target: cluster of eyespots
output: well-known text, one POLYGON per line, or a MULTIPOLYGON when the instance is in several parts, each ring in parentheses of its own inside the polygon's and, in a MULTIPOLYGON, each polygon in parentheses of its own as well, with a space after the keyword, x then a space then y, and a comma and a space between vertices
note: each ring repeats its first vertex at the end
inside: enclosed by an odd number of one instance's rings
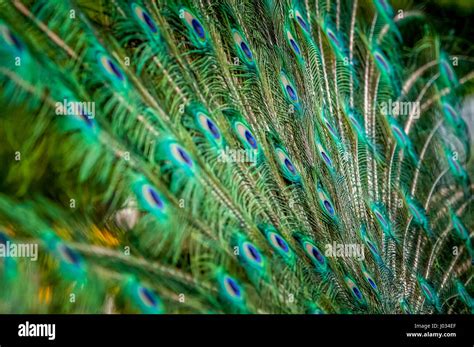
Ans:
POLYGON ((181 8, 179 12, 179 16, 184 22, 191 36, 193 43, 199 47, 205 46, 207 42, 207 35, 206 31, 201 22, 189 9, 185 8, 181 8))
POLYGON ((102 52, 98 52, 97 57, 98 63, 103 73, 116 87, 123 88, 127 85, 127 81, 125 75, 119 66, 108 56, 102 52))
POLYGON ((194 113, 195 123, 201 132, 213 145, 217 146, 221 146, 223 142, 223 138, 220 130, 216 124, 205 112, 199 110, 194 113))
POLYGON ((251 150, 257 150, 258 148, 258 143, 255 137, 249 128, 243 123, 239 121, 235 121, 233 125, 233 129, 235 133, 244 147, 251 150))
POLYGON ((332 204, 331 200, 326 192, 320 183, 318 181, 317 190, 318 196, 321 206, 322 207, 324 212, 328 214, 333 219, 336 215, 333 203, 332 204))
POLYGON ((297 42, 290 30, 291 29, 287 29, 286 32, 286 37, 289 44, 291 48, 297 57, 301 59, 301 50, 297 42))
POLYGON ((282 147, 278 146, 275 149, 275 152, 276 156, 280 169, 280 170, 285 178, 292 182, 297 182, 301 179, 294 165, 286 152, 282 147))
POLYGON ((160 219, 162 219, 166 214, 166 204, 164 199, 158 191, 151 185, 145 182, 138 181, 134 186, 134 190, 140 205, 143 209, 151 213, 160 219))
POLYGON ((148 31, 154 34, 158 33, 158 27, 155 22, 149 14, 144 8, 137 4, 136 3, 132 3, 131 7, 136 19, 143 28, 148 31))
POLYGON ((21 53, 24 49, 24 47, 19 38, 10 30, 8 26, 0 22, 0 36, 3 42, 2 47, 11 50, 14 54, 18 54, 21 53))
POLYGON ((288 101, 294 105, 297 105, 299 100, 297 92, 294 86, 284 71, 281 71, 280 76, 280 83, 283 90, 285 96, 288 101))
POLYGON ((351 293, 354 298, 361 304, 365 304, 365 300, 363 295, 359 288, 356 284, 354 280, 348 276, 345 277, 345 282, 351 293))
POLYGON ((233 28, 232 33, 233 39, 237 49, 237 51, 239 58, 243 59, 244 63, 248 66, 253 68, 254 64, 253 54, 246 39, 244 38, 243 34, 239 33, 241 32, 233 28))

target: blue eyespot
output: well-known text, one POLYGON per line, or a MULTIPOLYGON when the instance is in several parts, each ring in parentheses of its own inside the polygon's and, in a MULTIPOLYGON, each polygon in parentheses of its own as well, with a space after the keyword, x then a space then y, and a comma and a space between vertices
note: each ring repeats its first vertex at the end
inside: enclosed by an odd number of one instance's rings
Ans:
POLYGON ((145 182, 139 181, 134 184, 133 189, 137 197, 140 206, 145 210, 151 213, 157 217, 161 220, 166 214, 166 204, 164 199, 158 191, 152 186, 145 182))
POLYGON ((126 79, 124 74, 117 64, 110 58, 104 54, 99 52, 97 56, 98 58, 98 63, 105 76, 116 86, 122 88, 126 86, 126 79))
POLYGON ((336 220, 336 216, 334 206, 329 196, 325 190, 320 182, 318 182, 317 187, 317 192, 321 207, 322 207, 324 212, 330 216, 333 220, 336 220))
POLYGON ((341 50, 342 47, 338 37, 329 27, 326 32, 331 43, 337 47, 337 49, 341 50))
POLYGON ((243 242, 242 246, 246 259, 251 261, 252 263, 261 264, 263 263, 263 259, 261 254, 259 250, 252 244, 249 242, 243 242))
POLYGON ((390 73, 391 70, 389 64, 386 59, 382 52, 377 50, 376 52, 375 50, 374 57, 375 58, 377 65, 386 73, 390 73))
POLYGON ((369 273, 365 270, 363 270, 363 272, 364 276, 371 287, 376 291, 378 290, 377 286, 369 273))
POLYGON ((299 181, 299 175, 288 155, 282 148, 278 147, 275 150, 279 166, 282 173, 285 178, 293 182, 295 182, 299 181))
POLYGON ((281 236, 276 233, 272 232, 269 232, 268 239, 270 242, 273 248, 285 252, 283 253, 288 253, 289 251, 289 247, 287 243, 281 236))
POLYGON ((236 134, 244 146, 244 147, 249 148, 255 150, 257 149, 258 145, 257 141, 251 131, 244 124, 240 122, 235 122, 234 127, 236 134))
POLYGON ((57 248, 57 250, 61 258, 67 263, 75 266, 79 266, 82 262, 82 258, 74 251, 63 243, 58 243, 57 248))
POLYGON ((302 15, 300 11, 296 9, 294 11, 294 15, 299 25, 305 32, 309 33, 309 28, 307 22, 304 20, 302 15))
POLYGON ((232 29, 232 34, 237 50, 239 57, 243 59, 245 64, 249 66, 254 66, 253 55, 248 43, 244 37, 243 34, 238 31, 239 30, 234 29, 233 31, 232 29))
POLYGON ((457 123, 459 119, 459 115, 458 114, 455 110, 450 104, 445 102, 444 104, 443 102, 443 110, 446 115, 450 118, 451 118, 453 122, 457 123))
POLYGON ((365 300, 363 295, 362 293, 356 284, 350 277, 346 276, 345 279, 346 284, 354 298, 360 303, 363 304, 365 304, 365 300))
POLYGON ((301 52, 300 48, 292 34, 288 29, 286 33, 287 39, 294 53, 299 57, 301 56, 301 52))
POLYGON ((280 75, 280 82, 284 91, 284 93, 286 97, 291 103, 296 104, 298 101, 298 96, 296 91, 293 85, 290 81, 286 74, 282 71, 280 75))
POLYGON ((182 18, 191 33, 197 40, 195 44, 202 46, 206 43, 207 39, 207 33, 199 19, 186 8, 182 8, 180 11, 180 18, 182 18))
POLYGON ((171 158, 170 158, 173 162, 179 166, 188 170, 193 168, 194 164, 193 160, 192 160, 190 155, 188 153, 182 146, 175 142, 171 142, 169 145, 169 149, 171 156, 171 158))
POLYGON ((312 261, 320 266, 325 266, 325 258, 319 249, 313 244, 307 241, 303 242, 303 247, 306 253, 312 261))
POLYGON ((213 120, 204 113, 200 111, 197 112, 195 117, 197 124, 199 128, 206 137, 212 142, 217 145, 220 145, 222 142, 222 136, 220 130, 213 120))
POLYGON ((224 272, 220 271, 217 279, 219 284, 219 288, 221 297, 231 304, 235 306, 241 307, 244 303, 244 292, 237 280, 232 277, 224 272))
POLYGON ((156 307, 158 302, 156 296, 154 295, 152 291, 147 288, 143 287, 138 287, 138 295, 141 300, 145 305, 149 307, 156 307))
POLYGON ((326 166, 331 170, 333 170, 334 169, 332 160, 328 153, 326 151, 321 144, 322 143, 316 142, 320 156, 323 160, 326 166))
POLYGON ((385 219, 380 212, 376 210, 377 211, 374 211, 375 214, 377 218, 384 228, 385 227, 387 226, 387 223, 385 219))
POLYGON ((22 52, 24 49, 23 45, 18 37, 5 25, 1 23, 0 24, 0 37, 3 39, 4 43, 16 52, 22 52))
POLYGON ((156 24, 147 11, 137 4, 133 2, 132 6, 132 10, 136 18, 139 22, 145 29, 149 30, 154 34, 158 33, 158 28, 156 24))

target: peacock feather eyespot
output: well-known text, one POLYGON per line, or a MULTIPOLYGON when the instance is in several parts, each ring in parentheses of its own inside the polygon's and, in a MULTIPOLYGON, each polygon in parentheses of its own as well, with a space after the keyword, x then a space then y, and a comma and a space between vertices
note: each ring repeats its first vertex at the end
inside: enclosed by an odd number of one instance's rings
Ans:
POLYGON ((289 180, 293 182, 297 182, 300 180, 300 176, 285 150, 281 147, 277 146, 275 149, 276 158, 277 158, 280 169, 284 177, 289 180))
POLYGON ((391 73, 391 69, 390 64, 389 64, 387 59, 381 50, 377 49, 376 49, 373 54, 374 54, 374 58, 376 62, 376 63, 379 67, 384 73, 389 74, 391 73))
POLYGON ((255 137, 251 131, 246 125, 239 121, 235 121, 237 122, 234 122, 233 127, 235 133, 244 147, 253 150, 257 150, 258 148, 258 143, 255 137))
POLYGON ((394 135, 397 141, 397 143, 401 144, 405 144, 406 136, 403 130, 396 124, 391 124, 391 128, 394 135))
POLYGON ((180 17, 184 22, 190 33, 193 39, 193 42, 196 46, 201 47, 205 46, 207 43, 207 34, 206 30, 199 19, 187 8, 184 7, 179 10, 180 17))
POLYGON ((240 248, 242 252, 240 253, 244 260, 251 265, 258 268, 262 268, 264 263, 263 257, 260 251, 251 243, 247 241, 246 241, 242 243, 240 248))
POLYGON ((79 254, 66 245, 62 243, 58 243, 57 246, 57 251, 62 260, 71 265, 76 266, 81 266, 82 262, 82 259, 79 254))
POLYGON ((301 58, 301 50, 293 35, 289 29, 287 29, 286 32, 286 37, 289 44, 291 48, 298 58, 301 58))
POLYGON ((145 287, 140 286, 137 288, 138 294, 138 296, 145 305, 149 307, 156 307, 158 302, 158 301, 156 297, 153 293, 152 291, 145 287))
POLYGON ((132 3, 131 7, 136 19, 140 24, 143 28, 149 31, 153 34, 159 33, 158 32, 158 27, 155 22, 146 10, 142 7, 136 3, 132 3))
POLYGON ((454 108, 454 107, 447 102, 446 101, 442 103, 443 112, 450 121, 455 124, 460 120, 460 117, 458 113, 454 108))
POLYGON ((226 273, 222 270, 220 270, 217 276, 217 280, 219 287, 219 292, 221 297, 228 303, 235 307, 241 308, 245 305, 244 291, 243 289, 236 279, 226 273))
POLYGON ((298 104, 299 99, 298 96, 297 92, 294 86, 284 71, 282 70, 280 74, 280 83, 282 87, 285 96, 289 102, 295 105, 298 104))
POLYGON ((316 142, 320 156, 325 164, 330 170, 334 170, 333 162, 329 154, 324 148, 320 142, 316 142))
POLYGON ((170 141, 165 147, 167 158, 175 167, 182 169, 188 174, 193 174, 195 171, 195 164, 191 156, 186 149, 175 141, 170 141))
POLYGON ((279 234, 276 231, 273 227, 269 227, 266 231, 266 237, 272 248, 281 256, 285 259, 289 259, 292 258, 293 254, 291 249, 286 240, 279 234))
POLYGON ((163 305, 161 299, 149 288, 139 283, 135 279, 129 278, 126 285, 126 290, 134 306, 141 312, 147 314, 158 314, 163 313, 163 305))
POLYGON ((309 34, 310 31, 307 22, 304 20, 303 15, 299 10, 300 9, 294 9, 294 17, 297 22, 301 28, 304 32, 309 34))
POLYGON ((367 270, 363 269, 363 274, 366 280, 374 291, 377 292, 378 290, 378 288, 375 282, 375 281, 367 270))
POLYGON ((254 66, 254 61, 253 54, 247 41, 239 30, 235 29, 232 30, 232 35, 237 51, 239 57, 244 60, 244 62, 247 66, 252 67, 254 66))
POLYGON ((197 110, 194 115, 195 122, 198 128, 201 132, 208 140, 208 141, 217 146, 221 146, 223 142, 223 137, 219 128, 215 122, 203 111, 197 110))
POLYGON ((24 48, 23 44, 19 38, 12 32, 8 26, 0 22, 0 32, 2 40, 5 46, 17 53, 19 53, 23 52, 24 48))
POLYGON ((157 217, 161 220, 166 216, 166 203, 164 199, 155 187, 146 182, 142 180, 138 180, 134 185, 133 189, 137 197, 139 204, 143 209, 157 217))
POLYGON ((345 282, 350 291, 352 295, 356 300, 358 302, 363 305, 365 305, 365 299, 361 291, 352 278, 348 276, 345 277, 345 282))
POLYGON ((439 61, 439 65, 441 74, 444 80, 447 84, 453 85, 457 85, 458 83, 457 77, 452 65, 451 65, 449 57, 447 53, 443 52, 440 53, 439 61))
POLYGON ((320 250, 312 242, 308 241, 303 241, 302 244, 303 248, 305 252, 309 258, 314 264, 318 266, 319 269, 325 269, 327 266, 326 260, 324 256, 320 250))
POLYGON ((98 52, 97 55, 98 63, 103 73, 115 86, 119 88, 123 88, 127 85, 127 81, 125 75, 119 66, 108 56, 102 52, 98 52))
POLYGON ((317 187, 318 199, 319 197, 320 204, 323 209, 323 211, 329 215, 330 217, 334 218, 336 214, 335 211, 334 206, 329 196, 325 190, 324 189, 320 182, 318 182, 317 187))

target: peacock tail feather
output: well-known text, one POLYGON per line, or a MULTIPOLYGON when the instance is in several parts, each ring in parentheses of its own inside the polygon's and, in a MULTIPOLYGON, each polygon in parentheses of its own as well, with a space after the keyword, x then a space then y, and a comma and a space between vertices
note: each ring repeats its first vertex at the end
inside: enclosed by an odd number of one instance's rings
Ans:
POLYGON ((466 106, 474 94, 473 44, 440 33, 417 6, 393 7, 385 0, 320 0, 311 2, 296 0, 241 1, 234 0, 172 1, 78 0, 0 0, 0 313, 474 313, 472 183, 471 134, 472 106, 466 106), (38 249, 36 259, 6 253, 23 244, 23 251, 38 249))

